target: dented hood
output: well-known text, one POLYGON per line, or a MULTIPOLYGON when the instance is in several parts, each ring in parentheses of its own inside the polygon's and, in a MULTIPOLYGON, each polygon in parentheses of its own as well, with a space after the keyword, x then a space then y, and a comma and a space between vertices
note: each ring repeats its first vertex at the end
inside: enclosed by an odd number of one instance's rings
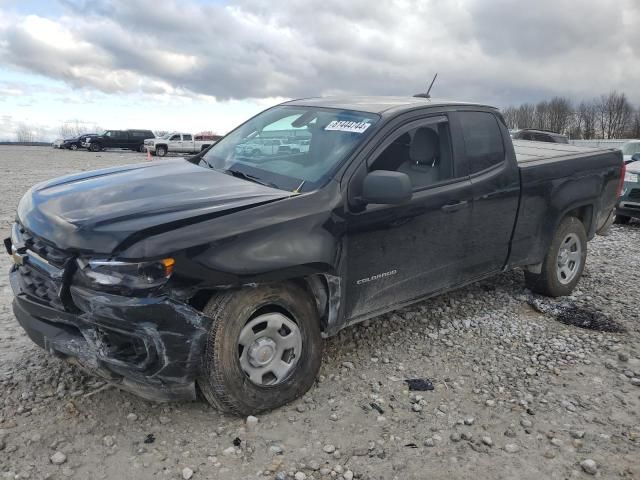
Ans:
POLYGON ((30 232, 54 243, 59 248, 111 254, 122 242, 144 238, 145 233, 159 233, 185 224, 192 223, 288 197, 291 193, 258 184, 193 164, 182 159, 164 161, 110 168, 66 176, 39 184, 31 188, 21 200, 18 209, 18 219, 30 232))

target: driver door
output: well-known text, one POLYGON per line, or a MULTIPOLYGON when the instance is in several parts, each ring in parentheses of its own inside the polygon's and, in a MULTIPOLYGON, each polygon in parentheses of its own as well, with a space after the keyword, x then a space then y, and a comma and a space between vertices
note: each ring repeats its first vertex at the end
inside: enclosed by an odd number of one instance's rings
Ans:
MULTIPOLYGON (((463 282, 467 278, 465 257, 469 242, 472 214, 472 186, 467 173, 465 157, 454 148, 449 123, 447 116, 424 118, 400 128, 389 137, 367 163, 367 171, 380 170, 402 171, 409 176, 413 187, 413 195, 411 201, 401 205, 368 205, 361 211, 349 212, 347 219, 346 317, 350 319, 380 313, 463 282)), ((356 173, 351 182, 360 182, 363 177, 356 173)))

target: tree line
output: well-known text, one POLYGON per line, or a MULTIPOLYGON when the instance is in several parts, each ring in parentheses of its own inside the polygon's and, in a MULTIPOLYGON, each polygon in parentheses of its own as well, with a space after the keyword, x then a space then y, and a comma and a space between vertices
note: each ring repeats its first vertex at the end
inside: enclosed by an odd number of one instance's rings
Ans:
POLYGON ((613 91, 597 98, 575 104, 569 98, 559 96, 536 103, 525 103, 518 106, 509 106, 501 111, 509 129, 531 128, 551 131, 567 135, 573 139, 605 139, 640 138, 640 107, 634 107, 624 93, 613 91))

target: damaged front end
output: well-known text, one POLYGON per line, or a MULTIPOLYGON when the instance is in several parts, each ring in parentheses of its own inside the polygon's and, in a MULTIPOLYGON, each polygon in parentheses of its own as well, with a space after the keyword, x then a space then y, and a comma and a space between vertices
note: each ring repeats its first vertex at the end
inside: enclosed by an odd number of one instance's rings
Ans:
MULTIPOLYGON (((32 340, 46 350, 79 365, 86 370, 142 397, 158 401, 196 399, 195 381, 200 369, 201 354, 211 321, 170 289, 156 289, 146 293, 126 280, 126 264, 117 265, 115 282, 97 263, 87 272, 88 265, 76 256, 59 250, 32 235, 16 223, 12 231, 12 239, 5 243, 16 264, 11 268, 10 279, 15 296, 13 307, 16 318, 32 340), (105 289, 94 288, 93 282, 110 283, 105 289)), ((158 288, 158 277, 168 272, 145 270, 143 280, 158 288)))

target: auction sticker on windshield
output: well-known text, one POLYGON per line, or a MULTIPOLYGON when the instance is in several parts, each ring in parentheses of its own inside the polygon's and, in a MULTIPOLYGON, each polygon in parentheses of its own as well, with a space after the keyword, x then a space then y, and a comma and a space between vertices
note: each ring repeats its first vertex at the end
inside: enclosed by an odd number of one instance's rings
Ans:
POLYGON ((631 172, 626 172, 625 177, 625 182, 635 183, 638 182, 638 174, 630 173, 631 172))
POLYGON ((355 133, 362 133, 366 131, 372 124, 365 122, 343 121, 335 120, 328 124, 325 128, 326 131, 337 131, 355 133))

